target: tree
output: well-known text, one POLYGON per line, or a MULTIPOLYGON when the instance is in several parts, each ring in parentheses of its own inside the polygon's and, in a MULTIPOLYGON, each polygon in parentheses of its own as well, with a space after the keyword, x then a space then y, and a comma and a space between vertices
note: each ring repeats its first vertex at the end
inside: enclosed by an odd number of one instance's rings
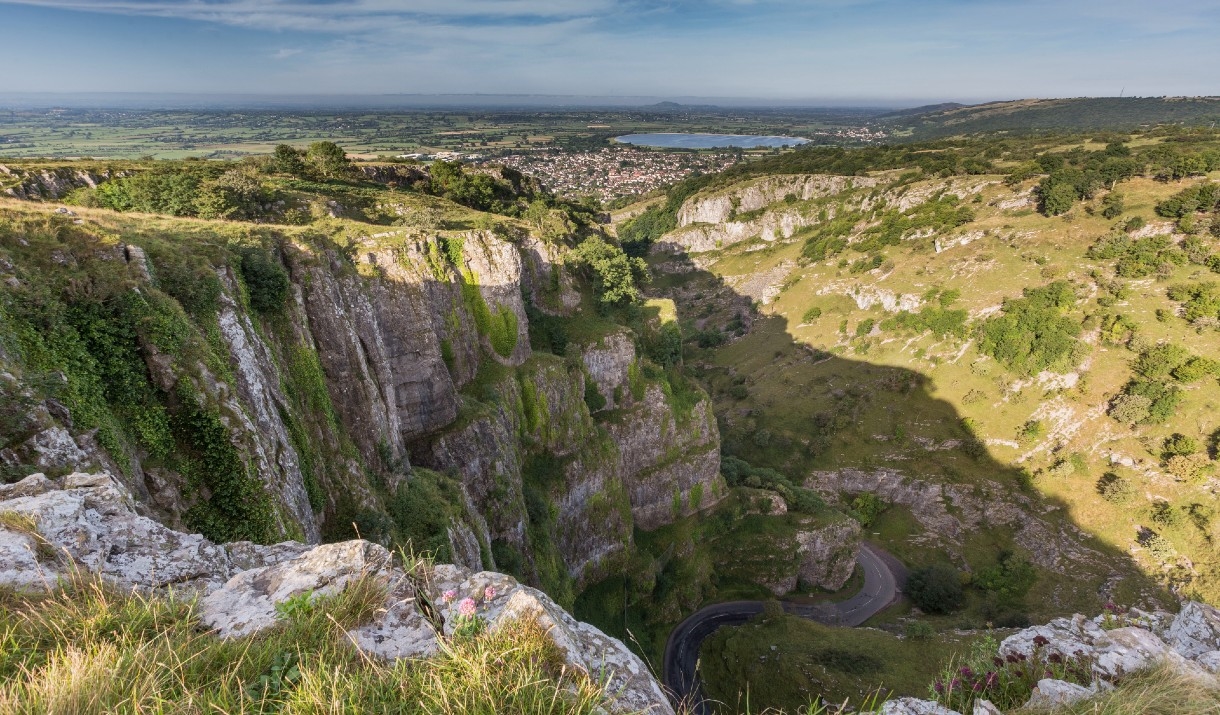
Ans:
POLYGON ((607 242, 598 236, 593 236, 584 241, 571 251, 571 257, 575 265, 588 268, 593 274, 594 290, 600 303, 605 306, 618 306, 631 304, 639 300, 640 294, 636 284, 637 278, 647 278, 647 269, 642 259, 628 257, 621 248, 607 242))
POLYGON ((942 564, 936 564, 912 572, 908 578, 905 589, 912 601, 922 610, 929 613, 949 613, 962 607, 964 600, 964 593, 960 577, 957 570, 950 566, 942 564))
POLYGON ((1101 213, 1104 218, 1111 219, 1116 218, 1122 214, 1124 210, 1124 198, 1121 193, 1111 192, 1102 199, 1102 209, 1101 213))
POLYGON ((272 157, 272 167, 276 172, 290 175, 299 178, 305 178, 308 172, 308 168, 305 161, 305 153, 289 145, 280 144, 275 147, 272 157))
POLYGON ((230 170, 215 179, 203 183, 195 200, 197 214, 203 218, 249 219, 258 215, 270 196, 258 179, 242 170, 230 170))
POLYGON ((322 141, 311 144, 306 153, 306 159, 313 168, 322 176, 329 179, 343 177, 351 172, 351 165, 344 150, 333 142, 322 141))
POLYGON ((1045 187, 1046 181, 1041 191, 1043 213, 1048 216, 1057 216, 1068 212, 1078 200, 1079 195, 1076 189, 1072 184, 1065 182, 1057 182, 1045 187))

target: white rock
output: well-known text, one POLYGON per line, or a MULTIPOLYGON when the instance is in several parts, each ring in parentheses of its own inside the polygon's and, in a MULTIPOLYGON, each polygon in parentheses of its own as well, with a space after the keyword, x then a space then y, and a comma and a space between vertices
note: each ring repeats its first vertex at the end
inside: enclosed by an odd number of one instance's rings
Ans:
POLYGON ((55 484, 42 473, 34 473, 14 484, 0 484, 0 501, 25 496, 36 496, 58 488, 55 484))
POLYGON ((1041 648, 1044 654, 1058 654, 1064 657, 1070 657, 1091 652, 1094 640, 1104 635, 1104 631, 1095 624, 1080 616, 1070 619, 1061 618, 1055 619, 1048 624, 1027 628, 1002 640, 999 650, 1000 656, 1017 655, 1031 657, 1038 648, 1035 640, 1040 637, 1046 639, 1047 643, 1041 648))
POLYGON ((1031 709, 1049 709, 1067 706, 1090 698, 1097 694, 1097 689, 1089 688, 1057 679, 1041 679, 1033 690, 1030 698, 1025 707, 1031 709))
POLYGON ((879 711, 880 715, 962 715, 956 711, 944 707, 934 701, 923 700, 909 697, 904 697, 885 702, 879 711))
POLYGON ((1125 627, 1106 632, 1105 636, 1096 641, 1094 672, 1106 680, 1114 680, 1124 675, 1156 666, 1162 663, 1167 663, 1180 670, 1187 670, 1187 662, 1156 635, 1145 629, 1134 627, 1125 627))
POLYGON ((988 700, 983 699, 976 700, 973 706, 972 715, 1003 715, 1003 712, 996 706, 988 700))
POLYGON ((1191 601, 1184 605, 1169 627, 1165 638, 1173 649, 1184 657, 1192 659, 1209 652, 1220 650, 1220 611, 1213 606, 1191 601))
POLYGON ((349 584, 366 574, 380 571, 390 566, 391 556, 384 547, 362 540, 318 546, 290 560, 268 567, 243 571, 232 578, 221 588, 207 595, 202 602, 202 622, 223 637, 241 637, 275 625, 279 616, 275 606, 307 592, 313 597, 338 594, 349 584))
POLYGON ((1204 670, 1215 675, 1220 675, 1220 650, 1216 650, 1197 656, 1194 662, 1204 670))
MULTIPOLYGON (((74 568, 96 573, 120 586, 144 589, 171 585, 206 590, 220 585, 237 571, 227 548, 213 544, 199 535, 173 531, 148 518, 135 514, 132 497, 123 486, 107 474, 88 475, 76 473, 60 480, 68 488, 46 490, 45 478, 35 474, 19 483, 15 493, 26 495, 0 501, 0 510, 24 514, 36 522, 38 531, 52 549, 65 555, 56 562, 41 563, 35 571, 28 570, 29 563, 0 571, 0 584, 18 588, 37 588, 53 585, 58 577, 67 573, 69 557, 74 568)), ((12 554, 13 538, 10 532, 6 553, 12 554)), ((266 550, 272 559, 277 552, 274 548, 255 547, 266 550)), ((28 538, 18 536, 22 545, 32 543, 28 538)))

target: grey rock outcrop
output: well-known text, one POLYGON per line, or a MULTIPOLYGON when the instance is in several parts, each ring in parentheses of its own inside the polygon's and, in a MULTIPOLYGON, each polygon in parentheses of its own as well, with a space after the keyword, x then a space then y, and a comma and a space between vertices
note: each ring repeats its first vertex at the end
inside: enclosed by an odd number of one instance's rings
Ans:
POLYGON ((1085 534, 1067 524, 1056 524, 1039 518, 1037 505, 1028 497, 1003 491, 998 486, 982 493, 972 486, 947 484, 910 477, 892 469, 880 469, 869 472, 853 469, 843 469, 835 471, 815 472, 806 480, 805 486, 823 493, 833 503, 842 494, 872 493, 886 502, 907 507, 926 530, 926 537, 953 552, 960 551, 963 537, 975 529, 1004 524, 1013 529, 1015 542, 1028 552, 1032 561, 1042 567, 1064 575, 1076 575, 1099 560, 1099 554, 1084 544, 1085 534))
POLYGON ((1097 687, 1087 687, 1055 679, 1044 678, 1040 680, 1034 688, 1026 707, 1033 709, 1050 709, 1066 707, 1090 698, 1097 694, 1097 687))
POLYGON ((904 697, 886 701, 877 712, 881 715, 962 715, 956 711, 947 708, 933 701, 924 700, 908 697, 904 697))
POLYGON ((135 503, 129 491, 110 475, 76 473, 65 476, 57 484, 36 473, 0 492, 0 513, 23 517, 31 527, 23 530, 0 522, 0 584, 20 588, 38 588, 72 576, 75 571, 95 572, 121 586, 145 589, 171 586, 204 590, 218 586, 241 570, 275 563, 303 552, 306 547, 295 542, 263 547, 241 542, 220 545, 211 543, 199 535, 177 532, 135 512, 135 503))
POLYGON ((797 531, 799 563, 797 575, 801 583, 830 591, 838 591, 852 575, 860 547, 861 528, 858 522, 852 519, 845 519, 818 529, 797 531))
POLYGON ((244 543, 217 545, 198 535, 175 532, 135 512, 131 494, 108 474, 74 473, 54 482, 39 473, 0 489, 0 587, 41 590, 74 573, 95 573, 118 587, 148 591, 168 587, 191 589, 202 595, 202 622, 222 637, 244 637, 273 626, 280 619, 277 606, 296 599, 308 600, 337 594, 359 578, 377 578, 384 584, 386 602, 369 623, 350 630, 351 641, 371 655, 387 659, 426 657, 437 652, 442 639, 452 635, 469 598, 476 614, 493 631, 519 619, 536 619, 563 653, 568 666, 584 671, 606 685, 609 712, 672 714, 673 709, 649 669, 623 643, 570 616, 543 593, 500 573, 476 572, 453 565, 422 567, 410 574, 395 565, 387 549, 367 541, 357 540, 313 547, 293 542, 268 547, 244 543), (419 605, 426 598, 440 613, 429 618, 419 605))
POLYGON ((1167 641, 1175 651, 1188 658, 1196 658, 1212 651, 1220 650, 1220 609, 1206 604, 1191 601, 1185 604, 1173 620, 1165 635, 1167 641))

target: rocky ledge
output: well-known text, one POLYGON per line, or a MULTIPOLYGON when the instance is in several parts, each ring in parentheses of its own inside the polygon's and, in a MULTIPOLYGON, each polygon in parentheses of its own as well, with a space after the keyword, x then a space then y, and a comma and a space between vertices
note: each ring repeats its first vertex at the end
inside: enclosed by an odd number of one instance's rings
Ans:
POLYGON ((278 617, 276 606, 292 599, 318 598, 336 594, 354 580, 371 577, 384 581, 387 602, 371 622, 350 631, 351 641, 370 654, 387 659, 426 657, 437 652, 463 620, 477 615, 491 631, 517 619, 533 618, 544 626, 569 663, 603 682, 611 699, 610 712, 674 713, 660 686, 641 660, 621 642, 572 617, 543 593, 496 572, 477 572, 451 565, 416 566, 407 572, 384 547, 361 539, 312 547, 292 541, 264 547, 246 542, 215 544, 198 535, 177 532, 137 513, 132 495, 110 474, 73 473, 54 481, 36 473, 15 484, 0 485, 0 588, 45 589, 75 571, 93 573, 119 587, 148 591, 171 587, 193 591, 201 597, 202 621, 220 637, 241 637, 274 626, 278 617))
MULTIPOLYGON (((1202 603, 1186 601, 1178 613, 1111 610, 1091 619, 1081 615, 1051 620, 1049 624, 1029 627, 1001 641, 997 657, 1009 661, 1044 657, 1056 662, 1069 660, 1083 664, 1092 681, 1086 685, 1050 678, 1039 680, 1026 707, 1037 710, 1061 708, 1092 697, 1113 687, 1113 683, 1130 674, 1158 667, 1167 667, 1179 674, 1220 690, 1220 610, 1202 603)), ((880 712, 884 715, 962 715, 935 702, 910 698, 901 698, 885 703, 880 712)), ((976 701, 972 715, 998 715, 1001 711, 986 700, 976 701)))

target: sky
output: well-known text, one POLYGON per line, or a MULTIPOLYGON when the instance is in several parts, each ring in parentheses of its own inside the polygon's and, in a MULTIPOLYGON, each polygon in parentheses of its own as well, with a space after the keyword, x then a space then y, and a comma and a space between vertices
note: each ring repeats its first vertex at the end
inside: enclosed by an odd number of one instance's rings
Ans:
POLYGON ((980 101, 1029 97, 1220 95, 1220 0, 597 0, 0 0, 0 92, 110 92, 286 94, 544 94, 548 95, 742 98, 827 104, 882 103, 899 106, 941 101, 980 101))

